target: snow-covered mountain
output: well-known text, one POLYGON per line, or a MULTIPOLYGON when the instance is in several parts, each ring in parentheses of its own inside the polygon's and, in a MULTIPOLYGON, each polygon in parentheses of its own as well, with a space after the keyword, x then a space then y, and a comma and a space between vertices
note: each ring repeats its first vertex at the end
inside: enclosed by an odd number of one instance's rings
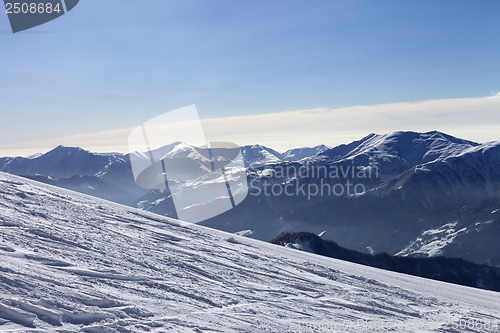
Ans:
POLYGON ((128 155, 119 154, 98 154, 90 152, 78 147, 69 147, 59 146, 44 154, 38 154, 29 158, 17 157, 0 158, 0 171, 23 176, 54 185, 88 194, 129 205, 139 196, 143 195, 146 191, 136 186, 133 178, 128 155))
POLYGON ((54 178, 67 178, 75 176, 87 176, 94 175, 116 159, 121 157, 112 155, 105 156, 91 153, 78 147, 71 147, 59 146, 46 153, 28 158, 12 158, 9 160, 3 159, 2 171, 17 174, 30 176, 41 175, 54 178))
POLYGON ((500 235, 500 142, 480 144, 455 138, 439 132, 420 133, 408 132, 398 132, 385 135, 370 135, 359 141, 329 149, 309 159, 266 166, 250 171, 249 179, 256 195, 251 196, 241 205, 223 215, 205 222, 204 225, 232 232, 251 229, 252 237, 269 240, 286 231, 306 231, 316 233, 326 231, 324 238, 335 241, 345 247, 365 252, 370 248, 378 252, 386 252, 392 254, 425 256, 442 255, 461 258, 482 264, 500 266, 500 244, 496 240, 500 235), (352 184, 361 184, 365 190, 361 193, 334 195, 330 194, 308 196, 298 191, 292 195, 285 194, 285 188, 300 189, 313 185, 320 189, 325 183, 331 188, 337 184, 345 187, 348 181, 352 184), (333 178, 323 172, 320 176, 310 173, 303 177, 294 172, 301 168, 338 173, 333 178), (365 178, 351 174, 352 170, 360 170, 371 175, 365 178), (264 193, 263 188, 273 188, 275 193, 264 193))
POLYGON ((329 149, 321 153, 328 161, 340 163, 352 163, 356 165, 369 165, 378 167, 381 177, 386 178, 390 178, 396 176, 414 166, 444 159, 448 157, 455 156, 468 149, 480 145, 470 141, 459 139, 437 131, 427 132, 428 133, 404 132, 393 132, 388 134, 380 135, 372 133, 359 141, 354 142, 348 145, 343 145, 329 149))
POLYGON ((333 331, 351 332, 458 332, 463 324, 477 332, 496 332, 500 324, 500 297, 498 293, 444 283, 381 270, 302 252, 170 219, 0 172, 0 331, 99 332, 323 332, 333 331))
POLYGON ((322 153, 332 148, 325 145, 319 145, 314 147, 310 147, 296 148, 288 150, 282 154, 284 160, 289 161, 299 161, 303 159, 313 157, 322 153))
MULTIPOLYGON (((241 149, 247 167, 250 193, 242 203, 232 210, 202 223, 207 226, 230 232, 242 232, 257 239, 270 240, 285 231, 326 232, 323 238, 335 241, 345 247, 365 252, 371 250, 404 256, 426 256, 443 255, 462 258, 481 264, 500 266, 500 198, 500 142, 479 144, 434 131, 429 133, 397 132, 382 135, 371 134, 355 142, 331 148, 324 146, 294 149, 282 154, 261 145, 246 146, 241 149), (337 194, 309 195, 297 190, 313 186, 347 189, 347 183, 360 185, 363 191, 337 194), (305 169, 321 171, 314 174, 298 174, 305 169), (288 195, 284 188, 298 191, 288 195), (275 189, 274 193, 265 193, 264 189, 275 189)), ((58 147, 54 151, 28 159, 18 158, 0 158, 0 170, 37 179, 48 183, 122 203, 167 216, 176 217, 174 205, 169 190, 144 190, 135 184, 130 165, 130 155, 110 154, 106 155, 94 154, 75 148, 58 147)), ((154 151, 155 155, 165 158, 173 174, 203 174, 211 165, 210 153, 206 149, 177 142, 154 151)), ((228 163, 224 158, 214 163, 228 163)))
POLYGON ((283 160, 283 155, 280 153, 270 148, 257 144, 255 145, 250 145, 241 147, 242 154, 245 161, 245 164, 249 167, 258 167, 266 165, 274 164, 279 163, 283 160))

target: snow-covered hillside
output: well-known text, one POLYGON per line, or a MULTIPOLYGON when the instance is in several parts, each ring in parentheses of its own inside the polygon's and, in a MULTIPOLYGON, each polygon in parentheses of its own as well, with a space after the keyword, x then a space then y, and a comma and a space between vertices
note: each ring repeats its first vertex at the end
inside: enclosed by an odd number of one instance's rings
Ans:
POLYGON ((258 144, 254 145, 241 147, 242 154, 244 158, 246 165, 250 167, 257 167, 270 164, 275 164, 280 162, 284 159, 282 155, 274 150, 264 146, 258 144))
POLYGON ((399 332, 460 332, 460 325, 473 327, 476 332, 496 332, 500 323, 500 294, 383 271, 297 251, 177 221, 10 175, 0 173, 0 331, 77 332, 383 332, 391 330, 399 332))
POLYGON ((311 147, 307 147, 290 149, 283 153, 283 159, 287 161, 299 161, 305 158, 310 158, 320 154, 331 148, 325 145, 317 145, 319 146, 311 147))

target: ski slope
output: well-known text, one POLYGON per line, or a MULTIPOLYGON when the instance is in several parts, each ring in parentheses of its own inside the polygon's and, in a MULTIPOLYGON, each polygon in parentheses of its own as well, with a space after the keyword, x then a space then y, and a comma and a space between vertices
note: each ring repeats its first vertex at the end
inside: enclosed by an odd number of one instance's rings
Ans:
POLYGON ((185 223, 14 176, 0 173, 0 332, 314 332, 460 332, 464 331, 498 332, 500 324, 500 293, 453 285, 366 267, 319 256, 185 223), (460 325, 470 327, 461 330, 460 325))

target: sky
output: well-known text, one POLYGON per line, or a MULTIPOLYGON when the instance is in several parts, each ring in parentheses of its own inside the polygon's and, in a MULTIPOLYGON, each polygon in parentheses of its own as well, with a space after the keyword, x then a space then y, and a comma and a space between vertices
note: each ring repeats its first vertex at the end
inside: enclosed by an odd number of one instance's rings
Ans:
POLYGON ((320 144, 336 145, 358 139, 371 132, 381 133, 399 130, 439 130, 479 142, 499 140, 500 126, 500 2, 495 0, 470 1, 452 0, 387 1, 325 0, 147 0, 82 0, 71 12, 46 24, 24 32, 12 34, 6 14, 0 12, 0 61, 3 65, 0 78, 0 155, 24 155, 47 150, 58 144, 76 145, 95 151, 125 151, 129 131, 149 119, 187 105, 196 104, 208 138, 246 144, 261 143, 280 150, 292 147, 320 144))

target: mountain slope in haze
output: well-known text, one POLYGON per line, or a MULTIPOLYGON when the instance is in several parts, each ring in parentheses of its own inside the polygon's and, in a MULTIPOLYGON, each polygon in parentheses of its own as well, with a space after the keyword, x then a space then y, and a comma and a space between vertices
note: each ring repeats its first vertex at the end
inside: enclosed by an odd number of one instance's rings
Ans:
POLYGON ((40 175, 55 178, 66 178, 74 176, 88 176, 93 175, 100 171, 107 165, 113 161, 112 156, 104 156, 91 153, 78 147, 71 147, 59 146, 44 154, 39 155, 32 158, 24 158, 20 157, 12 159, 2 167, 2 171, 11 173, 31 176, 40 175))
POLYGON ((496 331, 499 324, 500 297, 498 293, 443 283, 380 270, 289 249, 177 221, 11 175, 0 173, 0 331, 111 332, 171 331, 176 332, 311 332, 326 331, 385 332, 389 330, 404 332, 424 331, 430 332, 457 331, 461 321, 496 331))
POLYGON ((271 241, 271 243, 293 248, 325 256, 374 267, 411 275, 483 289, 496 291, 500 291, 500 268, 496 268, 488 266, 475 264, 458 258, 449 258, 441 256, 425 258, 404 257, 392 256, 386 253, 368 254, 344 248, 332 241, 324 240, 315 234, 304 232, 297 233, 284 233, 271 241))
POLYGON ((136 185, 133 176, 128 155, 120 154, 98 154, 90 152, 78 147, 71 147, 59 146, 44 154, 38 154, 30 158, 16 157, 0 158, 0 171, 35 179, 53 185, 91 195, 124 204, 130 204, 147 192, 136 185))
POLYGON ((401 131, 380 135, 372 133, 359 141, 343 146, 332 148, 321 153, 329 158, 326 159, 332 162, 345 161, 349 161, 359 165, 366 165, 370 164, 378 167, 383 178, 387 178, 401 173, 415 166, 457 155, 470 148, 478 146, 478 143, 457 138, 437 131, 433 131, 425 133, 409 132, 403 132, 401 131))
POLYGON ((406 256, 430 256, 441 255, 461 258, 481 264, 500 267, 500 244, 497 240, 500 235, 500 142, 481 144, 455 138, 439 132, 420 133, 408 132, 397 132, 384 135, 370 135, 359 141, 329 149, 314 157, 296 162, 288 162, 256 168, 249 171, 249 180, 254 194, 234 209, 202 224, 231 232, 252 230, 251 237, 269 240, 286 231, 308 231, 316 234, 325 231, 324 239, 332 240, 347 248, 365 252, 370 248, 377 252, 384 252, 406 256), (345 187, 346 182, 363 185, 363 193, 337 195, 331 194, 306 196, 302 193, 291 195, 285 194, 285 188, 298 189, 313 185, 320 188, 325 184, 332 188, 338 184, 345 187), (346 177, 310 176, 302 177, 293 172, 302 168, 308 170, 347 171, 346 177), (349 170, 375 170, 374 177, 360 178, 352 175, 349 170), (275 189, 274 193, 264 191, 265 187, 275 189))
POLYGON ((311 147, 307 147, 290 149, 285 152, 282 154, 283 158, 283 160, 292 162, 299 161, 303 159, 313 157, 315 156, 323 153, 331 148, 325 145, 317 145, 319 146, 311 147))
POLYGON ((242 154, 245 161, 245 164, 249 167, 257 167, 270 164, 277 163, 281 162, 284 158, 282 154, 270 148, 257 144, 255 145, 250 145, 241 147, 242 154))

